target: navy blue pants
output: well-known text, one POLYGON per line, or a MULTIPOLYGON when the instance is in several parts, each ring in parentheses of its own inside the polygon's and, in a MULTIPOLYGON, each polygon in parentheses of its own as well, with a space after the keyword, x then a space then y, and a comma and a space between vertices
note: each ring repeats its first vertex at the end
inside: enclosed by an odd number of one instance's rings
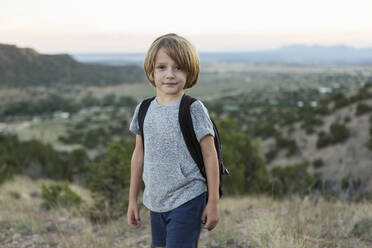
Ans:
POLYGON ((206 192, 197 197, 170 211, 161 213, 154 212, 150 211, 151 224, 152 242, 152 247, 181 248, 196 248, 201 230, 201 217, 206 204, 206 192))

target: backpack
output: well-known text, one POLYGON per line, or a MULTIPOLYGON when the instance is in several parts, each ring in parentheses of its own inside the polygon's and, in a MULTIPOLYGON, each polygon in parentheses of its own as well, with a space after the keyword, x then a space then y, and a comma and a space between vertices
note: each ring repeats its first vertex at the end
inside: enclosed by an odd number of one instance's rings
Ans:
MULTIPOLYGON (((190 109, 191 104, 197 100, 194 98, 185 94, 184 94, 181 100, 179 110, 179 122, 182 133, 187 147, 189 151, 191 156, 199 168, 202 175, 207 180, 203 158, 201 148, 196 136, 195 132, 193 127, 191 114, 190 109)), ((217 127, 212 119, 213 129, 215 134, 214 139, 214 143, 216 150, 218 159, 220 180, 219 191, 220 198, 222 195, 222 175, 229 175, 229 171, 225 166, 222 159, 222 146, 219 135, 217 127)), ((149 107, 151 102, 156 98, 152 97, 144 100, 141 104, 139 108, 138 117, 138 122, 144 149, 144 138, 143 127, 145 116, 149 107)))

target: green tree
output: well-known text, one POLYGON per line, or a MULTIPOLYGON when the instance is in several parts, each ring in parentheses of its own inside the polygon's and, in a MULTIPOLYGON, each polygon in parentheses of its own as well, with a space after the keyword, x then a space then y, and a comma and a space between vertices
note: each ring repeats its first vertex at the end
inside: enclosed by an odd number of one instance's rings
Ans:
POLYGON ((342 93, 338 93, 333 96, 334 105, 333 110, 335 110, 346 106, 350 104, 350 100, 342 93))
POLYGON ((20 145, 18 140, 16 136, 14 135, 6 135, 0 134, 0 185, 6 181, 12 178, 13 174, 18 172, 20 168, 19 158, 17 150, 17 148, 20 145))
POLYGON ((333 138, 333 143, 337 143, 345 141, 349 137, 350 133, 349 129, 344 125, 339 123, 333 123, 330 127, 330 131, 333 138))
POLYGON ((76 175, 80 176, 85 173, 88 169, 87 167, 89 159, 87 154, 85 150, 83 149, 77 149, 72 151, 72 152, 68 154, 66 166, 64 176, 67 180, 73 181, 73 176, 76 175))
POLYGON ((43 177, 59 180, 66 179, 65 162, 60 154, 49 144, 44 144, 39 141, 35 140, 31 140, 22 143, 22 147, 17 151, 24 154, 23 160, 21 164, 22 168, 22 173, 30 176, 34 178, 43 177))
POLYGON ((260 157, 259 152, 259 144, 253 144, 249 136, 245 133, 237 131, 238 127, 237 122, 231 119, 217 121, 216 125, 218 126, 221 138, 222 145, 223 145, 222 154, 224 161, 231 173, 231 175, 223 178, 223 187, 228 194, 257 193, 265 192, 268 188, 268 174, 265 168, 265 164, 263 158, 260 157))
POLYGON ((356 108, 356 116, 359 116, 369 112, 372 111, 372 107, 367 104, 363 103, 359 103, 356 108))
POLYGON ((318 135, 318 139, 316 145, 318 149, 321 148, 325 147, 332 144, 343 142, 347 140, 350 134, 350 132, 348 128, 343 124, 335 122, 331 124, 330 129, 330 133, 328 134, 323 131, 321 131, 318 135))
POLYGON ((18 141, 17 137, 13 135, 4 135, 0 134, 0 183, 4 182, 7 179, 11 178, 13 174, 21 174, 29 176, 33 178, 38 178, 43 177, 58 180, 68 180, 72 181, 74 175, 84 173, 88 159, 86 152, 80 149, 72 152, 64 154, 57 151, 49 144, 44 144, 40 141, 34 140, 22 142, 18 141))
POLYGON ((288 166, 276 166, 271 170, 272 178, 272 184, 273 182, 272 190, 273 194, 280 197, 285 195, 297 193, 304 194, 308 188, 312 185, 313 181, 313 177, 307 172, 306 164, 302 163, 288 166))
POLYGON ((95 200, 95 208, 99 211, 93 214, 96 216, 91 216, 92 218, 105 220, 122 216, 128 204, 128 191, 130 180, 130 163, 132 152, 134 148, 134 142, 122 139, 120 141, 108 144, 110 145, 102 161, 100 162, 90 164, 86 176, 87 184, 90 189, 94 192, 93 197, 95 200))
POLYGON ((324 163, 322 159, 320 158, 319 158, 313 161, 313 167, 316 169, 318 169, 324 166, 324 163))
POLYGON ((317 140, 316 147, 319 149, 327 146, 331 144, 332 144, 332 137, 330 135, 323 131, 320 131, 318 134, 318 138, 317 140))

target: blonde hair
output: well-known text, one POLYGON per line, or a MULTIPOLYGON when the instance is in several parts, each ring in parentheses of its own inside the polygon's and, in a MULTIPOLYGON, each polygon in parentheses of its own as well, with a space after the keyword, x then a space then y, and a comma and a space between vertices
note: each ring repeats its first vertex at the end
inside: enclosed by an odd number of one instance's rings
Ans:
POLYGON ((155 87, 154 76, 154 71, 157 53, 162 48, 164 49, 166 54, 179 66, 186 74, 186 83, 184 89, 192 88, 197 82, 200 70, 200 64, 198 55, 195 48, 189 41, 182 37, 174 33, 170 33, 161 36, 156 39, 151 45, 146 55, 144 63, 144 67, 147 77, 151 84, 155 87))

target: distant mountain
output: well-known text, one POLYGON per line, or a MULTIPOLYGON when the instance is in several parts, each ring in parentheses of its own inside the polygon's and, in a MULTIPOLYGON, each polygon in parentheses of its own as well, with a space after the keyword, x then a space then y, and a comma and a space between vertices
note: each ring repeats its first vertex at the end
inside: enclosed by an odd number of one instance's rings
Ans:
POLYGON ((143 67, 143 65, 146 53, 88 53, 82 54, 72 54, 73 58, 81 62, 95 64, 99 64, 120 65, 137 65, 143 67))
POLYGON ((40 54, 34 50, 29 48, 19 48, 13 45, 0 44, 0 85, 7 86, 48 85, 64 84, 71 85, 83 84, 81 85, 109 85, 133 82, 144 82, 145 78, 144 73, 142 68, 134 65, 124 66, 95 65, 91 64, 85 64, 77 61, 71 56, 67 54, 51 55, 40 54))
MULTIPOLYGON (((214 63, 218 62, 227 63, 231 62, 259 64, 283 64, 318 65, 355 65, 372 64, 372 48, 368 48, 358 49, 342 45, 334 46, 321 46, 317 45, 309 46, 299 44, 301 45, 294 45, 284 46, 278 49, 252 52, 199 52, 201 63, 214 63)), ((145 53, 125 54, 121 53, 113 54, 95 53, 97 54, 74 54, 73 56, 79 61, 89 63, 96 63, 118 65, 122 65, 133 64, 142 66, 145 57, 145 53)))
POLYGON ((235 62, 264 63, 302 64, 312 65, 313 64, 325 65, 329 64, 336 65, 372 64, 372 48, 357 49, 342 45, 336 46, 328 46, 330 47, 316 45, 312 46, 300 45, 291 45, 282 47, 279 49, 253 52, 229 53, 204 53, 199 56, 206 61, 235 62))

